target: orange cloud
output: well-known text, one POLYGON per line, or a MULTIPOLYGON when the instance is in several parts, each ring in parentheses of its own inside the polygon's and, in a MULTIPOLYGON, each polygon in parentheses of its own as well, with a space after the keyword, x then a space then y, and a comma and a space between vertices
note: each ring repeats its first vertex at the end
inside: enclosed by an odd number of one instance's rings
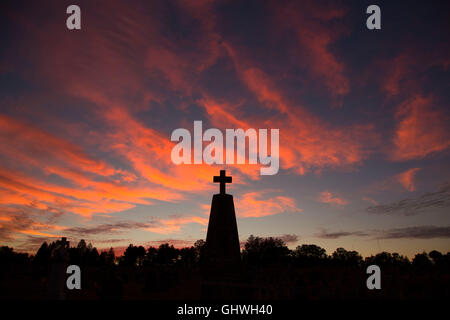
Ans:
POLYGON ((200 101, 202 106, 207 110, 207 114, 214 125, 221 126, 225 123, 231 125, 237 125, 247 128, 280 128, 280 154, 281 168, 290 169, 299 174, 303 174, 312 169, 319 170, 326 167, 338 167, 356 165, 362 162, 370 153, 373 146, 378 145, 378 137, 373 131, 374 127, 370 124, 360 124, 344 128, 332 127, 307 111, 304 106, 292 103, 286 99, 270 78, 261 70, 251 66, 230 44, 225 43, 228 53, 233 59, 237 71, 241 79, 259 101, 264 108, 278 111, 278 114, 271 115, 270 120, 264 120, 257 115, 247 116, 235 106, 229 103, 217 102, 211 99, 200 101), (218 108, 220 112, 215 112, 218 108))
POLYGON ((47 233, 34 230, 16 230, 19 232, 26 234, 38 236, 49 237, 53 237, 58 238, 63 237, 60 235, 56 235, 47 233))
POLYGON ((259 191, 246 193, 237 197, 236 202, 236 213, 238 217, 260 217, 278 214, 285 212, 301 212, 302 210, 296 206, 296 201, 292 198, 284 196, 268 196, 273 190, 267 190, 263 191, 259 191))
POLYGON ((196 102, 202 107, 203 107, 212 123, 216 126, 220 125, 220 127, 229 128, 250 128, 250 123, 242 119, 238 119, 238 106, 225 102, 219 102, 210 97, 206 98, 200 99, 196 102))
POLYGON ((398 121, 393 139, 394 147, 390 154, 390 158, 395 161, 404 161, 423 158, 428 155, 445 150, 450 146, 450 131, 448 130, 449 116, 431 106, 435 103, 431 97, 425 97, 419 94, 417 94, 399 105, 394 119, 398 121))
POLYGON ((169 234, 179 232, 184 225, 188 224, 195 223, 203 225, 208 225, 208 219, 203 217, 193 216, 188 217, 181 217, 166 219, 160 219, 156 220, 156 226, 148 227, 144 229, 155 233, 164 234, 169 234))
POLYGON ((153 129, 147 127, 135 119, 123 108, 116 108, 105 114, 105 119, 114 131, 109 136, 111 148, 130 163, 139 175, 150 182, 165 188, 172 189, 178 191, 198 191, 212 188, 211 180, 213 175, 217 175, 217 166, 213 166, 204 164, 196 165, 176 165, 171 162, 171 151, 175 143, 170 140, 170 136, 164 135, 153 129))
POLYGON ((338 205, 340 206, 348 204, 348 201, 344 199, 333 195, 328 191, 324 191, 319 194, 319 198, 318 198, 320 202, 338 205))
POLYGON ((414 180, 416 173, 421 169, 419 168, 413 168, 401 173, 396 176, 397 181, 405 188, 409 191, 411 192, 416 190, 416 186, 415 185, 414 180))
MULTIPOLYGON (((44 73, 56 84, 72 95, 86 99, 100 108, 95 112, 115 130, 106 137, 99 137, 102 147, 111 148, 129 162, 140 176, 157 185, 184 192, 202 190, 214 171, 210 166, 190 166, 188 171, 184 166, 175 167, 169 161, 171 144, 167 136, 145 126, 134 119, 130 110, 138 109, 137 104, 148 105, 149 100, 161 101, 163 95, 158 91, 142 85, 150 80, 157 87, 162 84, 160 78, 168 79, 173 89, 185 96, 190 94, 200 72, 213 63, 219 55, 227 53, 232 57, 240 76, 249 89, 266 108, 273 108, 282 114, 271 123, 282 129, 280 148, 282 167, 304 175, 308 170, 359 164, 367 155, 367 138, 373 128, 369 125, 356 126, 349 128, 332 128, 296 105, 290 104, 268 76, 261 70, 247 63, 224 40, 219 44, 220 36, 215 29, 215 17, 211 6, 206 1, 195 5, 179 4, 189 14, 186 18, 195 21, 201 35, 197 48, 180 54, 177 46, 168 39, 160 36, 163 26, 157 18, 149 19, 137 11, 115 4, 114 9, 126 12, 129 19, 119 19, 120 29, 115 31, 118 42, 103 36, 104 31, 96 22, 91 26, 96 32, 89 33, 83 44, 69 41, 61 32, 53 36, 64 42, 64 52, 51 49, 51 56, 42 56, 39 64, 44 73), (91 57, 83 51, 78 53, 76 59, 68 59, 77 47, 95 44, 100 44, 91 57), (145 68, 136 67, 135 59, 126 53, 131 52, 145 52, 144 56, 138 58, 145 60, 145 68), (138 33, 130 21, 140 21, 140 30, 150 30, 147 36, 138 33), (79 63, 85 60, 98 62, 94 68, 84 67, 80 69, 79 63), (137 96, 142 103, 128 103, 129 96, 137 96), (122 43, 128 50, 112 50, 122 43), (80 70, 75 74, 69 70, 80 70), (61 70, 55 76, 54 70, 61 70), (351 139, 355 135, 360 139, 351 139)), ((328 30, 320 28, 320 23, 314 23, 313 27, 321 29, 322 38, 312 39, 311 58, 320 55, 326 63, 306 63, 315 66, 312 72, 325 79, 327 84, 338 95, 344 94, 346 80, 343 74, 343 67, 327 47, 335 40, 323 38, 328 30)), ((207 115, 235 125, 251 124, 254 128, 256 120, 249 121, 249 117, 233 116, 229 109, 221 109, 219 104, 210 103, 201 86, 195 86, 206 100, 207 115)), ((312 13, 321 21, 326 23, 344 16, 345 11, 327 7, 326 14, 311 1, 312 13)), ((257 170, 244 166, 237 169, 245 176, 257 179, 257 170)), ((309 25, 312 20, 303 15, 297 19, 290 19, 290 24, 298 20, 309 25)), ((130 179, 131 174, 117 171, 124 179, 130 179)))
MULTIPOLYGON (((193 4, 178 4, 190 14, 184 18, 192 19, 202 35, 198 43, 201 47, 180 54, 174 44, 162 34, 163 25, 156 16, 151 20, 141 10, 131 9, 120 4, 114 4, 110 9, 126 13, 127 18, 117 20, 113 25, 120 28, 104 29, 104 22, 93 21, 90 25, 91 31, 82 40, 69 41, 63 32, 55 31, 49 44, 59 43, 65 49, 59 50, 49 48, 36 54, 36 64, 41 72, 40 76, 70 95, 89 101, 94 105, 93 115, 108 126, 109 131, 105 133, 94 132, 89 141, 95 140, 96 147, 113 152, 120 157, 120 161, 130 166, 134 172, 114 168, 111 177, 122 182, 136 182, 140 188, 151 188, 158 194, 151 197, 169 201, 184 198, 186 193, 212 188, 211 177, 217 173, 217 169, 208 165, 175 166, 170 161, 170 151, 174 144, 166 133, 162 133, 145 125, 133 115, 133 111, 145 109, 142 105, 149 105, 149 101, 161 101, 164 96, 158 86, 167 87, 164 81, 169 80, 172 89, 185 95, 189 95, 198 73, 213 63, 219 54, 218 36, 214 31, 214 14, 210 9, 210 5, 206 2, 193 4), (80 47, 87 48, 95 44, 96 50, 81 50, 74 58, 73 53, 80 47), (130 51, 143 53, 140 57, 129 56, 130 51), (135 96, 138 102, 130 104, 130 96, 135 96), (104 34, 115 34, 113 40, 104 34), (148 30, 145 35, 135 30, 148 30), (89 65, 89 61, 95 61, 95 66, 89 65), (144 64, 136 63, 136 58, 144 64), (152 86, 143 85, 150 82, 152 86)), ((46 166, 45 171, 52 174, 63 175, 72 183, 82 184, 83 188, 97 189, 120 192, 122 201, 127 201, 122 195, 127 191, 108 184, 94 183, 92 177, 76 175, 65 168, 46 166)), ((255 177, 256 170, 243 166, 237 168, 242 177, 248 175, 255 177)), ((48 38, 46 33, 41 34, 39 30, 29 30, 35 39, 48 38)), ((92 11, 108 20, 110 16, 104 11, 98 12, 93 7, 92 11)), ((92 198, 93 194, 78 190, 79 196, 92 198)), ((78 210, 85 216, 90 213, 82 208, 78 210)), ((49 25, 56 22, 49 19, 49 25)))
POLYGON ((27 123, 21 122, 14 118, 0 114, 0 142, 4 147, 2 152, 7 157, 14 160, 14 162, 21 161, 36 166, 41 166, 44 162, 48 165, 59 163, 60 164, 69 165, 80 170, 103 176, 109 176, 121 173, 103 161, 94 159, 83 152, 81 148, 76 145, 37 128, 27 123))
MULTIPOLYGON (((123 211, 131 208, 138 204, 152 204, 146 199, 158 199, 168 201, 172 201, 181 197, 164 189, 156 187, 152 188, 136 185, 132 186, 122 185, 112 182, 106 182, 86 181, 78 176, 72 180, 73 186, 64 186, 46 182, 36 178, 31 177, 21 173, 0 168, 0 187, 4 188, 6 191, 0 195, 0 204, 5 204, 32 205, 46 210, 50 207, 59 208, 63 211, 67 211, 87 217, 91 217, 93 213, 107 213, 123 211), (77 178, 81 179, 81 183, 77 183, 77 178)), ((68 178, 64 171, 50 170, 54 173, 58 173, 61 177, 68 178)))

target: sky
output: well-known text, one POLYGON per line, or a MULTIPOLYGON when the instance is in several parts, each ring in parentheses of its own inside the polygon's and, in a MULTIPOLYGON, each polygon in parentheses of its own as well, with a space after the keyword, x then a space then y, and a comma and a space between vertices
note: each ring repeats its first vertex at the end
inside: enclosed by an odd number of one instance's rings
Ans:
POLYGON ((205 239, 212 195, 220 190, 211 180, 224 168, 234 181, 226 190, 234 196, 240 241, 244 242, 250 235, 282 238, 291 249, 302 244, 317 244, 331 253, 338 247, 358 251, 365 257, 382 251, 395 252, 412 257, 421 251, 450 251, 450 34, 449 3, 442 1, 376 1, 381 10, 381 30, 368 30, 366 9, 372 2, 364 1, 44 1, 2 1, 0 7, 0 204, 0 243, 20 251, 33 252, 45 241, 53 241, 65 235, 74 245, 82 238, 100 249, 114 247, 119 252, 130 243, 152 247, 167 242, 177 247, 191 246, 197 239, 205 239), (278 128, 280 171, 275 175, 259 175, 260 164, 221 165, 193 164, 175 165, 171 159, 173 129, 185 128, 192 132, 195 120, 201 120, 205 129, 278 128), (81 8, 81 30, 66 29, 67 7, 73 3, 81 8))

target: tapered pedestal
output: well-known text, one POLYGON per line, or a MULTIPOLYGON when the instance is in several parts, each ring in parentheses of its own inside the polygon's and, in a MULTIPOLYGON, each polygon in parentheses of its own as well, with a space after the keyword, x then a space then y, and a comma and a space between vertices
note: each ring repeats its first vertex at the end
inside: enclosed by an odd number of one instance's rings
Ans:
POLYGON ((241 261, 240 254, 240 249, 237 225, 234 204, 232 195, 226 194, 216 194, 213 196, 206 240, 205 257, 206 265, 221 268, 229 268, 233 269, 239 266, 241 261))

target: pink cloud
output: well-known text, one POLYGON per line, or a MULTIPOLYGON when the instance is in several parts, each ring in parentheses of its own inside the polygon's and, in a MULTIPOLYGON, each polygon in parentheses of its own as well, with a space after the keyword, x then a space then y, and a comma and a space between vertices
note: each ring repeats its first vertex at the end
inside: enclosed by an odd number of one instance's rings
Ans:
POLYGON ((426 97, 420 94, 416 94, 399 105, 395 117, 397 123, 393 139, 393 147, 389 155, 392 160, 397 161, 404 161, 423 158, 431 154, 442 151, 450 147, 450 131, 448 130, 449 116, 445 113, 434 107, 436 103, 431 96, 426 97))
POLYGON ((286 196, 273 196, 269 195, 274 191, 268 190, 260 191, 245 193, 236 198, 236 213, 238 217, 260 217, 279 214, 285 212, 301 212, 302 210, 298 208, 294 199, 286 196))
POLYGON ((320 202, 331 204, 333 204, 341 206, 345 205, 349 203, 348 201, 342 198, 340 198, 334 195, 328 191, 324 191, 320 193, 318 198, 320 202))
POLYGON ((241 80, 261 103, 261 107, 278 112, 268 120, 259 118, 258 115, 246 116, 237 106, 230 103, 217 102, 211 99, 202 102, 202 106, 206 109, 212 109, 206 112, 213 124, 220 125, 224 122, 233 125, 239 125, 245 128, 262 128, 266 127, 281 128, 280 137, 280 155, 281 167, 302 175, 311 170, 319 170, 325 168, 347 167, 360 164, 372 151, 371 149, 378 144, 378 136, 374 131, 373 124, 357 124, 343 128, 329 125, 309 112, 305 106, 288 100, 282 91, 266 73, 255 67, 241 55, 229 43, 223 43, 234 62, 236 70, 241 80), (218 113, 212 111, 217 107, 221 108, 218 113))
MULTIPOLYGON (((307 1, 301 3, 291 2, 283 6, 277 4, 275 8, 277 24, 280 32, 293 32, 296 37, 299 48, 298 50, 301 54, 297 63, 308 70, 314 78, 320 80, 327 89, 335 98, 339 98, 347 94, 350 90, 350 82, 346 74, 346 68, 344 64, 332 49, 332 45, 347 31, 343 29, 343 20, 347 11, 344 7, 327 4, 319 3, 315 1, 307 1), (339 21, 342 23, 335 23, 339 21)), ((342 104, 338 101, 338 105, 342 104)))
POLYGON ((145 230, 160 234, 170 234, 179 232, 184 225, 194 223, 204 225, 204 226, 208 224, 208 219, 204 217, 194 216, 188 216, 186 217, 178 217, 166 219, 157 219, 155 222, 155 226, 145 228, 145 230))
POLYGON ((415 185, 414 180, 416 173, 421 169, 419 168, 412 168, 408 170, 405 170, 407 171, 401 173, 396 176, 397 181, 406 189, 411 192, 416 190, 416 186, 415 185))

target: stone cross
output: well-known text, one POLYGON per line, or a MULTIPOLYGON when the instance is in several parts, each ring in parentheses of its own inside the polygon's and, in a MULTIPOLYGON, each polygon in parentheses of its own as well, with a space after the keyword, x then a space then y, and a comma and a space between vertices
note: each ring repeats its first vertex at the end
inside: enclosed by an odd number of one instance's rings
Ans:
POLYGON ((226 170, 220 170, 220 176, 214 176, 213 178, 213 182, 216 183, 220 183, 220 194, 224 194, 226 193, 225 190, 226 183, 232 183, 232 178, 231 176, 227 177, 226 174, 226 170))

